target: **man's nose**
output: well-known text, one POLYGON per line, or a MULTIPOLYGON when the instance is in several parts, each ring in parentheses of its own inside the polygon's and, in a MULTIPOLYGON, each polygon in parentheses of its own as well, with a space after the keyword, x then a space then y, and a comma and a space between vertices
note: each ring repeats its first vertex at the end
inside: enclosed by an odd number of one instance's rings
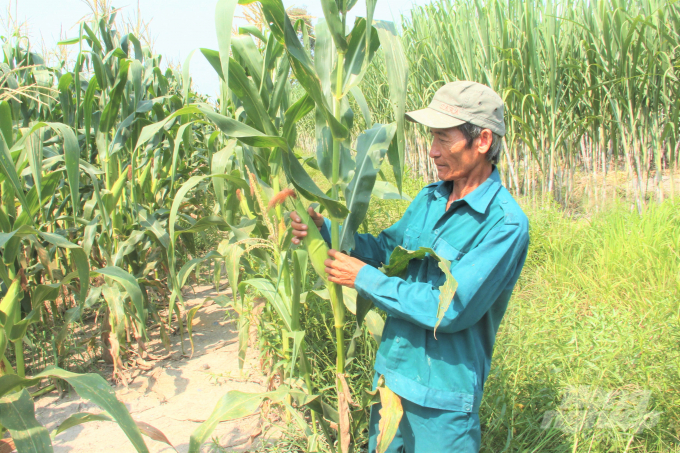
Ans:
POLYGON ((441 152, 439 148, 436 144, 436 140, 433 140, 431 144, 429 153, 429 157, 434 159, 435 158, 439 157, 441 154, 441 152))

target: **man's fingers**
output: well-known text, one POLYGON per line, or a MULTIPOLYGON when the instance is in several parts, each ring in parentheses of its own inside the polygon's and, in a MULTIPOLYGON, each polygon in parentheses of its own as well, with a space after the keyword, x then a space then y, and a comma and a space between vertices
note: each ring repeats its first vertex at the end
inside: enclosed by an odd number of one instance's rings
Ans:
POLYGON ((329 256, 335 259, 337 258, 338 253, 337 251, 333 249, 329 249, 327 253, 328 255, 329 256))
POLYGON ((293 235, 299 238, 305 237, 307 234, 307 232, 293 229, 292 232, 293 235))
POLYGON ((290 217, 293 222, 301 223, 302 221, 299 215, 294 211, 293 210, 290 214, 290 217))

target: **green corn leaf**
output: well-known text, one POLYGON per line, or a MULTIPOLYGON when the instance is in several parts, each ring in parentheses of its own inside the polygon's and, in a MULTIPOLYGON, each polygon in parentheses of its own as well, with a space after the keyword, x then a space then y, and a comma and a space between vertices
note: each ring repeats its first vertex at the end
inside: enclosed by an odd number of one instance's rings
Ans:
POLYGON ((356 168, 352 179, 345 192, 346 205, 350 212, 343 225, 340 238, 340 244, 341 250, 348 251, 354 248, 354 235, 365 218, 376 178, 381 166, 384 157, 396 131, 396 124, 392 123, 388 125, 377 124, 372 128, 366 131, 357 138, 357 145, 356 168))
POLYGON ((142 291, 136 279, 126 271, 118 267, 112 266, 108 266, 91 272, 94 275, 102 275, 111 278, 123 286, 130 297, 135 308, 137 318, 141 334, 145 335, 146 311, 144 307, 144 301, 142 291))
POLYGON ((190 72, 190 63, 194 53, 195 53, 195 49, 190 52, 186 58, 182 67, 182 92, 183 100, 185 105, 190 102, 189 96, 189 92, 191 83, 190 72))
POLYGON ((347 215, 349 211, 343 204, 327 196, 316 184, 308 174, 291 151, 287 150, 282 153, 284 170, 289 180, 302 195, 309 200, 318 201, 327 209, 330 216, 337 219, 344 219, 347 215))
POLYGON ((17 313, 20 313, 21 308, 20 303, 23 297, 23 292, 21 288, 20 279, 17 278, 13 281, 4 297, 0 303, 0 323, 6 332, 11 332, 17 317, 17 313))
POLYGON ((6 144, 10 149, 14 143, 13 136, 13 118, 11 106, 8 101, 0 101, 0 133, 2 134, 6 144))
POLYGON ((72 415, 59 424, 60 425, 49 434, 52 440, 59 434, 70 428, 86 423, 96 421, 114 421, 111 417, 104 413, 97 414, 85 412, 81 412, 72 415))
MULTIPOLYGON (((253 82, 257 92, 259 92, 259 87, 263 85, 262 72, 264 65, 263 57, 260 52, 255 43, 250 35, 239 35, 232 38, 232 49, 234 56, 238 56, 243 64, 243 68, 247 70, 253 82)), ((270 94, 273 86, 268 73, 264 73, 264 78, 265 82, 264 86, 270 94)), ((263 98, 262 101, 267 102, 267 99, 263 98)))
POLYGON ((397 127, 396 140, 392 143, 388 152, 388 158, 393 170, 398 188, 401 194, 404 168, 405 148, 404 131, 408 76, 409 71, 408 64, 402 44, 393 23, 384 21, 376 21, 376 27, 385 58, 387 77, 389 83, 390 101, 397 127))
POLYGON ((347 139, 349 132, 334 116, 323 93, 319 77, 315 71, 309 56, 299 39, 282 4, 281 0, 261 0, 264 15, 270 24, 270 28, 275 38, 285 46, 289 56, 292 71, 302 87, 307 91, 323 113, 334 137, 340 140, 347 139))
POLYGON ((196 306, 191 308, 187 313, 187 330, 189 338, 191 349, 191 358, 193 355, 195 350, 192 335, 192 329, 193 319, 198 311, 203 305, 203 301, 196 306))
POLYGON ((328 247, 317 227, 299 199, 296 199, 295 204, 296 211, 303 223, 307 225, 307 234, 303 239, 303 243, 308 252, 308 256, 318 276, 327 282, 327 275, 325 271, 325 266, 324 261, 328 259, 328 247))
POLYGON ((345 53, 349 47, 345 38, 345 32, 342 21, 339 14, 338 6, 335 0, 321 0, 321 4, 325 19, 326 19, 326 23, 330 32, 336 47, 345 53))
POLYGON ((409 251, 398 245, 390 256, 389 264, 382 267, 380 270, 390 277, 395 276, 403 277, 407 269, 409 262, 413 259, 424 259, 428 256, 438 262, 438 266, 445 276, 445 283, 439 288, 440 293, 438 309, 436 315, 438 320, 434 328, 434 334, 436 339, 436 330, 453 300, 458 284, 450 272, 451 264, 448 260, 440 257, 430 248, 421 247, 415 251, 409 251))
POLYGON ((27 156, 31 173, 36 189, 40 205, 42 205, 42 195, 41 191, 42 183, 43 146, 43 142, 40 138, 40 132, 30 133, 26 140, 27 156))
MULTIPOLYGON (((220 53, 217 51, 205 48, 201 48, 199 49, 204 56, 208 62, 215 70, 220 79, 224 79, 224 75, 222 66, 220 58, 220 53)), ((228 72, 228 58, 227 61, 226 68, 228 72)))
POLYGON ((234 390, 227 392, 218 402, 213 411, 206 421, 201 424, 191 435, 188 453, 198 453, 202 444, 205 442, 220 422, 238 419, 249 415, 256 411, 265 398, 269 399, 273 402, 281 402, 290 391, 287 387, 282 386, 274 392, 254 393, 246 393, 234 390))
POLYGON ((352 86, 349 91, 359 106, 363 117, 366 124, 369 129, 373 127, 373 123, 369 107, 361 89, 357 86, 352 86))
POLYGON ((270 118, 266 108, 256 86, 253 81, 247 77, 243 68, 234 58, 229 58, 229 87, 238 98, 243 102, 243 106, 250 121, 261 131, 272 136, 276 135, 276 130, 270 118))
MULTIPOLYGON (((226 172, 226 168, 229 163, 229 160, 234 153, 234 149, 236 145, 236 140, 230 140, 225 147, 213 155, 211 168, 213 173, 219 174, 223 174, 226 172)), ((223 218, 227 219, 226 212, 225 195, 224 197, 225 180, 222 178, 212 178, 212 182, 216 198, 223 218)))
MULTIPOLYGON (((281 106, 286 90, 290 85, 289 79, 290 65, 288 57, 284 54, 280 59, 276 75, 276 80, 274 85, 272 97, 268 108, 268 112, 271 118, 276 117, 278 111, 281 106)), ((275 40, 270 41, 278 46, 281 47, 279 43, 275 40)))
POLYGON ((24 389, 21 392, 5 396, 0 399, 0 424, 11 431, 12 437, 18 452, 49 453, 53 451, 49 434, 45 428, 35 419, 35 410, 33 401, 28 391, 24 389))
POLYGON ((407 195, 403 193, 400 195, 397 188, 394 185, 387 181, 376 181, 373 190, 372 195, 379 199, 390 200, 402 200, 411 202, 412 198, 407 195))
POLYGON ((309 113, 315 106, 313 99, 307 94, 302 97, 286 110, 284 117, 285 119, 282 131, 282 136, 288 143, 291 148, 292 148, 295 142, 294 130, 296 123, 309 113))
POLYGON ((119 62, 119 68, 117 77, 110 94, 110 99, 103 111, 99 125, 99 132, 106 133, 116 124, 121 102, 123 97, 128 76, 129 59, 121 59, 119 62))
POLYGON ((287 331, 291 331, 291 317, 289 309, 290 305, 289 301, 284 300, 284 295, 279 291, 276 288, 272 282, 264 278, 256 278, 243 281, 239 285, 239 291, 244 292, 245 286, 250 286, 267 299, 267 300, 277 312, 281 319, 287 331))
POLYGON ((229 63, 231 48, 231 38, 234 13, 237 4, 237 0, 218 0, 215 11, 215 26, 218 44, 219 54, 218 54, 221 70, 217 72, 228 87, 229 63))
MULTIPOLYGON (((24 211, 30 212, 29 205, 23 190, 23 186, 19 179, 11 154, 3 136, 0 133, 0 169, 5 176, 11 183, 16 195, 20 202, 24 211)), ((34 224, 34 218, 29 218, 31 224, 34 224)))
POLYGON ((380 44, 377 30, 371 26, 367 26, 366 20, 362 18, 358 18, 349 37, 350 39, 348 48, 344 63, 343 78, 343 96, 347 95, 353 87, 357 87, 361 81, 369 66, 372 59, 380 44), (368 38, 372 46, 367 56, 366 52, 366 42, 368 38))

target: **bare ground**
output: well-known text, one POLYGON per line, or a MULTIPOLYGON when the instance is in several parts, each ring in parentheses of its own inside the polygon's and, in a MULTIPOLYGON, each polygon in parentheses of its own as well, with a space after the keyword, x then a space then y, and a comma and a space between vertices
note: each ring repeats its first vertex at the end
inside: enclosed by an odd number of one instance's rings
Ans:
MULTIPOLYGON (((236 320, 225 318, 226 309, 214 303, 199 309, 193 321, 194 354, 191 358, 189 342, 185 339, 186 356, 181 355, 180 335, 171 336, 172 352, 168 359, 152 362, 155 366, 148 371, 132 370, 132 383, 115 387, 116 395, 127 407, 135 420, 148 423, 162 432, 180 453, 188 452, 190 434, 210 415, 219 398, 230 390, 256 392, 265 391, 266 379, 259 370, 256 350, 250 347, 243 371, 238 369, 236 320)), ((136 451, 116 422, 91 422, 71 428, 56 436, 53 443, 55 453, 78 452, 124 453, 136 451)), ((71 415, 80 412, 100 413, 100 408, 72 392, 61 398, 55 391, 36 400, 36 417, 50 432, 71 415)), ((219 424, 211 437, 226 451, 246 451, 262 439, 259 413, 243 419, 219 424)), ((213 286, 199 286, 185 294, 188 309, 217 294, 213 286)), ((144 437, 150 452, 172 452, 173 448, 163 443, 144 437)), ((156 331, 149 346, 159 354, 164 353, 156 331)), ((201 451, 211 451, 212 441, 207 441, 201 451)), ((264 437, 273 438, 275 434, 270 432, 264 437)))

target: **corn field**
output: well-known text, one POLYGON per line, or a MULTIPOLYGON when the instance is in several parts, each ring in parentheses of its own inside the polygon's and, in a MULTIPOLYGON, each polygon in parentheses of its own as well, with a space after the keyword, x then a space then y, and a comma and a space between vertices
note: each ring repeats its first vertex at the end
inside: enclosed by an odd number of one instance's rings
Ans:
MULTIPOLYGON (((435 91, 445 83, 457 80, 472 80, 489 85, 502 95, 506 104, 506 123, 505 152, 500 165, 505 185, 517 195, 541 198, 548 193, 567 207, 577 191, 582 189, 596 208, 619 196, 632 200, 639 210, 651 200, 658 201, 674 196, 677 190, 679 89, 680 11, 677 2, 620 0, 523 2, 440 0, 415 8, 402 24, 404 45, 411 69, 407 102, 409 111, 429 105, 435 91)), ((434 180, 437 176, 427 156, 429 140, 428 132, 411 126, 407 133, 408 163, 427 179, 434 180)), ((368 74, 362 87, 373 113, 390 112, 385 89, 386 78, 377 67, 368 74)))
POLYGON ((162 359, 147 348, 151 329, 157 329, 168 354, 172 332, 180 334, 182 353, 193 354, 192 321, 202 306, 187 307, 181 289, 207 273, 216 290, 226 277, 232 296, 217 296, 213 301, 238 315, 238 363, 244 367, 251 323, 266 331, 264 371, 278 384, 261 393, 228 392, 217 401, 206 402, 214 411, 190 436, 189 452, 199 452, 219 422, 251 414, 266 400, 301 429, 306 451, 359 452, 365 437, 370 406, 380 401, 387 408, 377 451, 386 451, 402 416, 401 401, 380 378, 376 389, 366 388, 367 359, 380 343, 385 318, 355 291, 329 282, 323 267, 329 248, 306 213, 311 203, 330 219, 331 248, 351 251, 356 231, 369 231, 370 206, 408 200, 404 189, 415 183, 408 170, 431 178, 426 132, 404 122, 404 111, 424 107, 443 83, 459 79, 478 80, 504 94, 508 132, 501 169, 506 185, 519 195, 542 200, 549 194, 565 206, 571 202, 575 185, 583 184, 597 207, 622 194, 611 178, 626 185, 622 192, 642 210, 649 201, 673 196, 678 160, 678 6, 673 3, 519 3, 444 1, 414 10, 400 36, 394 23, 373 20, 376 0, 366 0, 367 15, 350 24, 346 17, 357 1, 320 0, 325 14, 312 28, 310 17, 275 0, 217 0, 215 14, 218 48, 193 51, 180 67, 166 67, 139 31, 118 21, 115 9, 105 2, 92 2, 92 15, 79 22, 75 35, 58 44, 76 56, 49 63, 19 31, 2 39, 0 81, 0 430, 11 434, 20 453, 53 451, 48 431, 35 420, 33 398, 67 384, 104 410, 104 414, 78 413, 63 421, 57 432, 93 420, 117 421, 136 451, 149 452, 143 434, 157 440, 166 437, 150 426, 137 424, 100 374, 76 374, 99 358, 113 364, 112 381, 126 384, 131 369, 162 359), (213 105, 191 88, 191 58, 206 58, 219 77, 220 99, 213 105), (78 352, 70 339, 84 316, 91 327, 89 361, 78 352), (300 247, 291 244, 290 213, 296 211, 310 227, 300 247), (245 9, 248 24, 237 27, 233 20, 238 7, 245 9))

